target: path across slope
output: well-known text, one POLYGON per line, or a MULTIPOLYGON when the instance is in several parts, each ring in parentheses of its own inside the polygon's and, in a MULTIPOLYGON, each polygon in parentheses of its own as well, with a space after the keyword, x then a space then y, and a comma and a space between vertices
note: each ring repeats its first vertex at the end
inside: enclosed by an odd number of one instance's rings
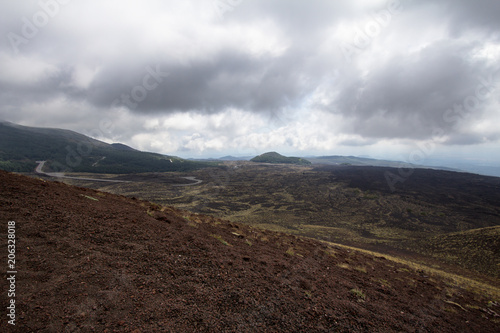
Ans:
POLYGON ((36 161, 36 163, 39 163, 35 170, 36 173, 42 174, 51 177, 70 179, 83 180, 91 181, 106 182, 114 182, 127 183, 131 181, 104 179, 94 178, 78 177, 65 176, 64 173, 51 173, 43 172, 43 168, 46 162, 47 161, 36 161))

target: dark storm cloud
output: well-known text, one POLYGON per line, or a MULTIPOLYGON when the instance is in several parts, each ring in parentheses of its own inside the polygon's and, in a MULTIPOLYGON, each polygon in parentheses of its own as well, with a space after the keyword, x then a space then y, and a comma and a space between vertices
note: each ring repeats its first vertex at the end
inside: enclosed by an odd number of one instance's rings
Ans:
MULTIPOLYGON (((349 126, 351 131, 365 136, 377 138, 404 137, 419 139, 431 136, 436 129, 441 129, 446 133, 452 131, 458 125, 458 121, 451 121, 446 111, 453 108, 455 104, 461 104, 467 96, 473 96, 480 81, 479 77, 487 77, 494 69, 483 62, 472 59, 469 53, 479 42, 461 43, 439 41, 418 52, 402 57, 396 57, 382 66, 374 69, 366 77, 358 76, 345 85, 341 80, 338 88, 340 92, 339 97, 334 103, 333 108, 350 119, 349 126)), ((464 108, 460 114, 462 118, 472 118, 481 116, 482 109, 480 105, 473 108, 464 108)))
POLYGON ((498 40, 500 37, 500 1, 494 0, 482 0, 476 1, 460 0, 456 1, 448 0, 443 2, 442 11, 443 15, 449 16, 450 31, 456 36, 465 33, 470 29, 474 30, 479 29, 498 40))
POLYGON ((97 106, 106 107, 111 105, 118 97, 120 104, 135 112, 144 112, 148 113, 182 111, 216 112, 228 107, 233 107, 258 112, 283 108, 303 97, 304 82, 300 78, 300 63, 291 58, 274 59, 270 57, 254 58, 248 55, 228 51, 221 53, 210 59, 202 59, 191 61, 185 65, 164 63, 159 63, 135 68, 132 75, 121 68, 103 72, 94 81, 88 91, 88 99, 97 106), (144 85, 144 80, 150 85, 155 87, 147 91, 147 96, 143 99, 142 95, 143 89, 134 87, 144 85), (160 82, 156 81, 151 72, 160 73, 160 82), (133 103, 127 103, 123 94, 133 103))
MULTIPOLYGON (((250 24, 267 19, 275 22, 293 40, 290 49, 281 57, 263 56, 256 57, 236 49, 221 49, 212 59, 200 54, 197 58, 184 62, 145 59, 144 56, 132 57, 138 50, 132 49, 124 53, 120 58, 105 62, 101 71, 87 89, 73 87, 68 80, 73 73, 72 59, 58 59, 56 65, 64 67, 59 69, 59 77, 51 79, 48 83, 40 83, 40 93, 31 91, 31 87, 18 87, 9 95, 11 100, 18 98, 18 102, 22 104, 21 96, 33 96, 36 102, 62 93, 71 99, 85 99, 90 103, 98 107, 109 108, 118 97, 121 105, 135 112, 143 112, 147 113, 181 111, 216 112, 228 107, 242 108, 248 111, 275 113, 291 104, 297 104, 302 97, 315 89, 315 81, 320 78, 318 65, 310 66, 305 64, 312 48, 321 42, 322 29, 334 22, 336 17, 356 14, 356 10, 349 5, 322 1, 296 1, 258 2, 242 2, 241 7, 227 14, 221 24, 235 23, 241 25, 250 24), (147 97, 139 101, 129 96, 130 102, 126 103, 125 98, 130 95, 135 86, 142 84, 148 66, 170 73, 156 89, 147 91, 147 97), (306 87, 305 79, 310 81, 306 87)), ((53 61, 65 54, 76 56, 64 46, 68 39, 63 36, 51 37, 41 29, 40 33, 26 44, 19 45, 23 53, 29 55, 35 53, 37 48, 45 54, 52 54, 56 57, 53 61), (60 55, 53 52, 57 49, 60 55)), ((40 10, 37 6, 15 11, 24 18, 40 10)), ((21 23, 18 18, 9 24, 8 30, 20 33, 21 23)), ((109 34, 110 43, 115 43, 118 37, 109 34)), ((85 48, 76 40, 77 48, 85 52, 85 48)), ((243 39, 241 47, 247 42, 243 39)), ((214 36, 206 35, 209 39, 214 36)), ((49 25, 45 29, 51 29, 49 25)))
POLYGON ((0 100, 4 102, 4 104, 22 104, 26 102, 43 103, 51 100, 58 96, 67 95, 72 91, 65 86, 71 82, 71 72, 68 70, 61 69, 54 72, 46 73, 39 77, 34 77, 30 82, 16 82, 0 80, 0 100))
POLYGON ((496 133, 491 134, 471 133, 462 133, 458 134, 453 134, 449 137, 445 143, 448 145, 464 145, 479 144, 491 142, 494 142, 500 139, 500 134, 496 133))

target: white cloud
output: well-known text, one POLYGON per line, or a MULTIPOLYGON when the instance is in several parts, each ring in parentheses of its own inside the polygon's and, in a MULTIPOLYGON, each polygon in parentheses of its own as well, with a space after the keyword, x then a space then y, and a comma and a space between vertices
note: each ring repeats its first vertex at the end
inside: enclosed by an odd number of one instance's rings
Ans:
POLYGON ((0 77, 0 82, 4 82, 13 85, 35 85, 44 79, 58 73, 58 68, 52 64, 34 56, 26 56, 22 55, 18 56, 12 56, 5 53, 0 53, 0 72, 2 73, 0 77))

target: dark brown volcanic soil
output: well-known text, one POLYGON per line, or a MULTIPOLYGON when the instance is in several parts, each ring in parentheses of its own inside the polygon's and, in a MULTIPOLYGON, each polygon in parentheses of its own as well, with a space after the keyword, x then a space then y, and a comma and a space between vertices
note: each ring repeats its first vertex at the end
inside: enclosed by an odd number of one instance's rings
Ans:
POLYGON ((123 197, 12 174, 0 171, 1 262, 3 267, 1 302, 3 308, 0 331, 33 332, 361 332, 498 332, 500 328, 499 306, 484 295, 472 294, 434 276, 429 276, 381 257, 376 257, 312 240, 266 231, 123 197), (16 327, 8 326, 5 313, 7 301, 6 283, 7 223, 10 219, 16 221, 17 252, 16 327))

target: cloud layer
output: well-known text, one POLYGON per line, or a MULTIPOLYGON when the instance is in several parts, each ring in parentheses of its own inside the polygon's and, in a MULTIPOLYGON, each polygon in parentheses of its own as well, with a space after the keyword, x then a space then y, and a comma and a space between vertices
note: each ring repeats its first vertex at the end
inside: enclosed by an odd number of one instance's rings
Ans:
POLYGON ((21 2, 7 1, 0 3, 0 32, 3 37, 0 55, 0 118, 28 125, 70 128, 109 141, 122 141, 142 149, 187 156, 260 153, 269 149, 293 152, 333 154, 351 152, 378 156, 409 151, 421 142, 432 142, 445 151, 447 147, 462 146, 479 154, 483 147, 500 146, 497 124, 500 119, 500 4, 496 1, 334 1, 252 1, 246 0, 178 1, 94 1, 42 0, 21 2), (111 121, 114 126, 102 130, 102 123, 111 121))

